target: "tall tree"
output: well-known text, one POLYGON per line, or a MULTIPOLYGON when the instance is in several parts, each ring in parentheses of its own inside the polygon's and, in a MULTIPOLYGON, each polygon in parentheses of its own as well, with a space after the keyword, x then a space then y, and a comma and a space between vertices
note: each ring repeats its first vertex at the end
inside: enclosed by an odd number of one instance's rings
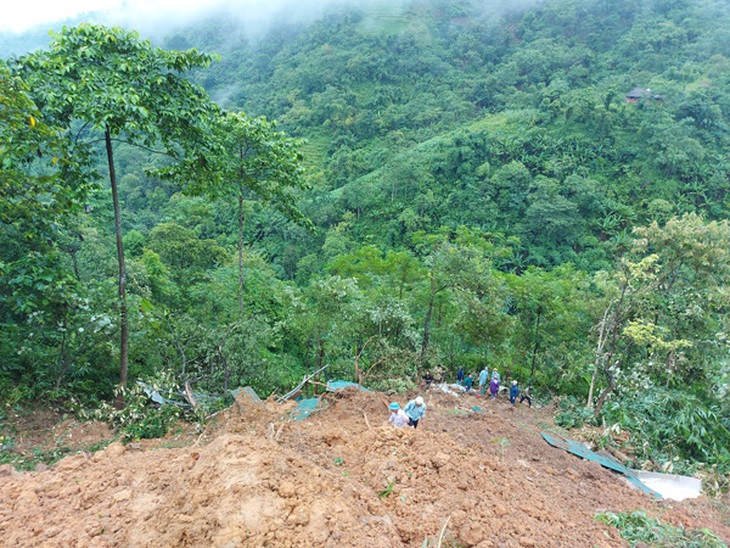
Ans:
POLYGON ((92 144, 100 140, 104 142, 113 202, 118 266, 118 286, 120 329, 120 385, 126 386, 128 369, 128 316, 126 294, 126 271, 122 232, 122 224, 113 143, 117 139, 166 154, 176 161, 194 156, 198 163, 204 163, 205 144, 203 136, 212 112, 217 110, 203 90, 182 77, 181 73, 194 68, 207 67, 215 56, 191 50, 185 52, 167 51, 154 47, 136 33, 94 24, 82 24, 53 35, 49 49, 35 52, 15 61, 13 67, 29 84, 31 95, 44 116, 66 130, 68 139, 92 144))
POLYGON ((454 232, 444 228, 436 235, 419 235, 420 244, 425 245, 429 252, 424 258, 424 265, 427 271, 428 285, 426 292, 426 303, 420 359, 424 363, 430 340, 432 319, 437 300, 442 293, 453 292, 460 293, 465 299, 465 309, 471 307, 471 312, 480 311, 473 316, 476 321, 466 328, 484 335, 492 321, 491 314, 483 312, 493 306, 495 281, 493 281, 491 257, 500 252, 485 236, 482 232, 461 226, 454 232))
MULTIPOLYGON (((311 223, 297 207, 297 190, 309 188, 303 176, 302 154, 300 150, 302 140, 290 137, 276 129, 276 123, 263 117, 251 118, 244 113, 220 112, 216 129, 218 138, 216 142, 218 154, 211 158, 202 177, 197 177, 187 188, 188 192, 195 195, 206 195, 215 198, 231 197, 236 200, 238 243, 238 299, 239 311, 243 311, 243 295, 245 287, 244 264, 244 223, 245 203, 248 198, 257 199, 272 206, 294 221, 309 227, 311 223)), ((179 169, 174 167, 171 173, 179 169)))

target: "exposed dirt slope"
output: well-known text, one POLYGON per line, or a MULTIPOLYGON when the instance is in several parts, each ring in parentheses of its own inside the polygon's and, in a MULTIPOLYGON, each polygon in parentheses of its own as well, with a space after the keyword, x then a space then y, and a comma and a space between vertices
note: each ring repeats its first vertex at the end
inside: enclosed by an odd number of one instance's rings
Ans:
POLYGON ((286 419, 293 404, 267 403, 267 410, 244 400, 216 417, 205 432, 181 448, 172 440, 123 445, 115 442, 96 454, 82 453, 67 457, 48 470, 24 473, 0 467, 0 529, 4 546, 353 546, 386 547, 436 545, 441 531, 443 546, 514 547, 519 546, 626 546, 612 529, 593 520, 598 511, 624 512, 640 509, 675 525, 709 528, 726 540, 730 538, 730 526, 713 510, 721 505, 702 499, 680 503, 654 500, 628 486, 618 475, 546 444, 538 433, 551 427, 549 412, 469 397, 459 399, 434 391, 425 394, 428 414, 418 429, 387 427, 387 398, 379 393, 359 393, 350 389, 327 396, 327 407, 300 422, 286 419), (470 413, 472 405, 480 405, 485 413, 470 413))

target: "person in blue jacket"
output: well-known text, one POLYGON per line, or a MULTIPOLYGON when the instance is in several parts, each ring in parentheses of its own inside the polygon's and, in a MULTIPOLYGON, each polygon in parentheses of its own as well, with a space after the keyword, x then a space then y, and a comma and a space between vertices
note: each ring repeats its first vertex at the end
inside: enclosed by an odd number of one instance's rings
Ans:
POLYGON ((457 381, 459 385, 463 384, 464 377, 465 375, 465 371, 463 367, 459 367, 457 374, 457 381))
POLYGON ((414 400, 409 401, 404 408, 405 413, 409 419, 409 425, 415 428, 417 428, 419 421, 425 417, 426 410, 426 406, 422 397, 419 396, 414 400))
POLYGON ((518 381, 514 380, 510 389, 510 396, 509 394, 511 404, 514 405, 519 394, 519 390, 518 381))

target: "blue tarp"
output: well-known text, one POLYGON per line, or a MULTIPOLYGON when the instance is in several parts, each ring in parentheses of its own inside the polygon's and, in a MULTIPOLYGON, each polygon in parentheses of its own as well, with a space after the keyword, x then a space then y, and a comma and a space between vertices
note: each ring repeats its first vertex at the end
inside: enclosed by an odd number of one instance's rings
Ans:
POLYGON ((541 432, 542 437, 551 445, 564 450, 585 459, 595 461, 607 468, 623 474, 628 480, 643 492, 657 497, 662 499, 662 495, 642 483, 635 472, 611 457, 593 452, 577 441, 562 438, 541 432))

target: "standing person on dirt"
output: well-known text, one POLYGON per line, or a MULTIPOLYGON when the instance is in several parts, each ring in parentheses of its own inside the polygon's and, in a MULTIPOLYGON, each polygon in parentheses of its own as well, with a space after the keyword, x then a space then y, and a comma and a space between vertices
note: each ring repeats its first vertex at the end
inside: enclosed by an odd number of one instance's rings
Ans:
POLYGON ((391 424, 392 422, 394 428, 400 428, 409 425, 409 418, 401 408, 397 402, 392 402, 389 406, 391 413, 387 423, 391 424))
POLYGON ((419 421, 425 417, 426 406, 422 397, 418 396, 415 400, 412 400, 405 406, 404 411, 409 420, 408 424, 414 428, 417 428, 419 421))
POLYGON ((494 378, 496 375, 498 383, 501 382, 501 377, 496 367, 492 370, 491 378, 494 378))
POLYGON ((463 386, 465 387, 466 391, 467 392, 472 391, 471 390, 473 386, 473 380, 472 373, 469 373, 463 382, 463 386))
POLYGON ((528 405, 531 409, 532 405, 531 388, 529 385, 525 390, 523 394, 520 398, 520 403, 524 403, 522 402, 527 399, 528 405))
POLYGON ((486 365, 482 370, 479 375, 479 382, 480 394, 483 395, 485 394, 487 387, 487 381, 489 376, 488 371, 486 365))
POLYGON ((500 382, 498 374, 494 374, 491 381, 490 386, 490 390, 491 398, 494 399, 496 398, 499 390, 500 384, 500 382))
POLYGON ((434 378, 430 371, 426 371, 424 375, 423 374, 423 378, 425 385, 425 389, 428 390, 433 382, 434 378))
POLYGON ((462 386, 464 379, 465 375, 465 371, 463 367, 464 366, 460 366, 457 373, 457 383, 462 386))
POLYGON ((510 389, 510 396, 509 394, 511 404, 514 406, 516 402, 516 400, 519 394, 519 390, 518 381, 514 380, 510 389))
POLYGON ((434 379, 436 383, 440 384, 444 383, 445 377, 445 372, 443 368, 439 366, 436 370, 436 374, 434 379))

